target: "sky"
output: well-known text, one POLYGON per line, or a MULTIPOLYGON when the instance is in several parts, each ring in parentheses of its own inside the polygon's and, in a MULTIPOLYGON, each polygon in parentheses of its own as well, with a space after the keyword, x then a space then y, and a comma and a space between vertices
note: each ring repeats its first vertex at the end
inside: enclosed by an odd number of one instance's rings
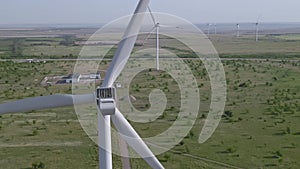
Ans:
MULTIPOLYGON (((116 19, 125 15, 131 14, 136 6, 138 0, 0 0, 0 24, 98 24, 104 24, 116 19)), ((186 19, 194 23, 220 23, 255 22, 260 15, 260 22, 300 22, 300 0, 183 0, 150 0, 150 8, 155 12, 160 12, 172 14, 186 19)))

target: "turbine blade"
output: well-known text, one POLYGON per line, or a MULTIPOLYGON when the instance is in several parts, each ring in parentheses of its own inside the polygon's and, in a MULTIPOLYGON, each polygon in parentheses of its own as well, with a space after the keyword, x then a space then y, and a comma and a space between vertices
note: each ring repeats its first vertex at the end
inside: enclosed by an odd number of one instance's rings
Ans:
POLYGON ((148 147, 143 141, 138 134, 133 128, 130 124, 121 113, 117 108, 115 114, 115 115, 112 116, 112 121, 122 137, 128 144, 131 147, 149 164, 152 168, 157 169, 163 169, 164 167, 162 165, 148 147))
POLYGON ((154 32, 156 29, 156 27, 153 27, 149 32, 145 38, 144 38, 142 42, 142 46, 144 46, 145 43, 150 37, 154 32))
POLYGON ((177 26, 173 25, 174 26, 170 25, 159 24, 159 27, 166 28, 177 28, 177 26))
POLYGON ((129 24, 122 39, 114 56, 111 64, 104 79, 102 87, 111 87, 116 79, 119 75, 125 66, 127 62, 134 47, 136 40, 144 19, 145 13, 147 11, 148 3, 149 5, 149 0, 141 0, 139 3, 129 24))
POLYGON ((155 20, 155 18, 149 6, 148 5, 148 9, 151 16, 152 20, 155 26, 157 24, 155 20))
POLYGON ((76 104, 84 104, 91 103, 95 102, 95 98, 94 94, 87 94, 85 95, 55 95, 36 97, 32 98, 28 98, 11 102, 0 104, 0 115, 7 113, 26 112, 24 111, 36 110, 52 108, 60 107, 69 106, 76 104))

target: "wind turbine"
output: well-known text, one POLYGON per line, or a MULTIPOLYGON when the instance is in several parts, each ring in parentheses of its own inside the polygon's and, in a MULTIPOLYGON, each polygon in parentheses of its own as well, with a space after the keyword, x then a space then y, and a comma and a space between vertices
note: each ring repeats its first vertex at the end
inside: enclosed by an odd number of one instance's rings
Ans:
POLYGON ((159 70, 160 70, 159 62, 160 54, 160 33, 159 31, 161 27, 169 27, 166 25, 162 25, 158 22, 156 21, 154 16, 149 6, 148 9, 151 16, 152 21, 153 21, 154 26, 144 40, 143 39, 142 45, 143 47, 145 43, 154 32, 156 32, 156 69, 159 70))
POLYGON ((259 39, 259 21, 261 17, 261 15, 259 15, 255 24, 256 26, 255 39, 256 43, 259 39))
MULTIPOLYGON (((173 26, 167 25, 163 25, 156 21, 156 20, 149 6, 148 8, 149 12, 153 23, 154 25, 150 31, 149 32, 145 39, 143 40, 142 45, 143 47, 145 44, 145 43, 155 31, 156 35, 156 69, 159 70, 160 70, 159 57, 160 59, 160 28, 169 28, 173 26)), ((177 26, 176 28, 178 28, 177 26)))
POLYGON ((212 24, 208 23, 207 25, 208 27, 207 34, 208 38, 210 35, 210 28, 212 24))
POLYGON ((216 36, 217 32, 217 24, 215 22, 214 27, 214 33, 216 36))
POLYGON ((98 127, 99 165, 100 169, 112 169, 111 132, 111 120, 118 131, 123 138, 128 144, 131 147, 153 168, 158 169, 164 168, 155 156, 126 119, 125 118, 116 106, 116 88, 113 86, 116 79, 121 73, 127 62, 133 49, 144 18, 145 13, 149 4, 149 0, 140 0, 127 28, 110 65, 104 79, 102 86, 96 89, 95 93, 80 95, 69 95, 61 94, 31 98, 0 104, 0 116, 7 113, 22 112, 33 110, 37 110, 62 107, 67 106, 71 106, 75 104, 84 104, 93 103, 97 105, 98 111, 98 127))
POLYGON ((154 21, 155 25, 153 29, 154 29, 148 36, 145 40, 144 39, 143 45, 144 43, 149 37, 153 32, 154 30, 156 33, 156 69, 159 70, 160 70, 159 63, 160 47, 160 41, 159 30, 161 26, 160 23, 156 23, 154 19, 154 21))
POLYGON ((240 24, 236 24, 237 31, 236 36, 239 37, 240 35, 240 24))
POLYGON ((256 32, 255 41, 257 42, 258 41, 259 33, 259 23, 257 22, 255 23, 256 27, 256 32))

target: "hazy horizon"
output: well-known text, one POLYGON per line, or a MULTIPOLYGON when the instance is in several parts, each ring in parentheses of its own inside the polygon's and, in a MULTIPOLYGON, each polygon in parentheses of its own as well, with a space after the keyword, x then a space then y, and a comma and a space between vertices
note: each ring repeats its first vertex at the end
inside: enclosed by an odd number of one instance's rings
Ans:
MULTIPOLYGON (((104 26, 109 23, 51 23, 47 24, 43 23, 37 24, 32 24, 28 23, 30 24, 0 24, 0 29, 12 28, 99 28, 104 26)), ((260 22, 260 27, 270 29, 273 25, 273 28, 299 28, 300 30, 300 22, 260 22)), ((237 23, 230 23, 230 22, 221 23, 215 22, 217 23, 210 23, 211 25, 211 29, 215 24, 218 28, 231 27, 235 27, 237 23)), ((237 24, 241 25, 241 30, 243 29, 247 29, 255 26, 254 22, 241 22, 237 24)), ((192 23, 195 25, 199 27, 208 27, 208 23, 192 23)))
MULTIPOLYGON (((139 0, 125 0, 121 1, 115 0, 108 1, 100 0, 91 0, 87 1, 77 0, 41 0, 12 0, 1 2, 0 10, 0 25, 5 25, 52 24, 105 24, 109 22, 125 15, 131 14, 139 0)), ((241 1, 235 0, 221 1, 213 0, 209 1, 199 0, 189 0, 189 2, 169 0, 160 1, 156 0, 150 0, 150 6, 153 12, 159 12, 172 14, 186 19, 196 24, 207 23, 252 23, 258 20, 263 23, 300 23, 300 12, 299 8, 300 4, 300 0, 290 0, 286 1, 276 0, 265 0, 241 1)))

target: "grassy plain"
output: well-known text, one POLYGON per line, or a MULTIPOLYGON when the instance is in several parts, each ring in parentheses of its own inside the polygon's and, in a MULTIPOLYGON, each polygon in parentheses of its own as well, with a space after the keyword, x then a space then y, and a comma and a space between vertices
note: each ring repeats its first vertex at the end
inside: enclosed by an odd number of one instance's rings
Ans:
MULTIPOLYGON (((261 36, 258 42, 255 42, 254 37, 247 35, 237 38, 233 36, 225 35, 218 35, 216 36, 211 36, 211 39, 215 47, 219 53, 221 57, 236 57, 241 58, 245 57, 268 58, 294 58, 299 57, 299 51, 300 53, 299 44, 299 39, 290 40, 287 38, 292 38, 295 36, 285 35, 279 36, 269 35, 261 36)), ((295 35, 296 38, 299 35, 295 35)))
MULTIPOLYGON (((190 59, 184 60, 190 67, 197 80, 200 90, 201 108, 195 125, 186 138, 171 150, 158 156, 166 168, 182 169, 195 168, 264 168, 299 168, 300 150, 300 77, 300 63, 295 61, 271 61, 275 58, 284 59, 290 58, 299 59, 300 50, 299 45, 300 40, 298 34, 268 35, 262 35, 259 42, 255 42, 253 36, 245 35, 239 38, 226 34, 221 35, 212 35, 210 38, 221 57, 234 58, 269 58, 270 61, 254 60, 250 61, 242 60, 223 60, 228 88, 227 102, 224 115, 220 124, 213 136, 203 144, 198 144, 198 137, 208 113, 210 104, 210 86, 209 79, 203 65, 200 61, 190 59)), ((97 146, 88 137, 81 127, 73 107, 38 111, 0 116, 0 168, 25 168, 29 169, 38 166, 51 169, 60 168, 98 168, 98 153, 97 146)), ((53 61, 45 63, 20 63, 7 61, 0 63, 0 103, 23 98, 59 93, 72 94, 71 86, 67 85, 43 86, 39 85, 45 76, 54 76, 72 73, 76 62, 70 61, 53 61)), ((77 41, 86 40, 91 31, 72 29, 51 37, 32 37, 0 38, 0 58, 76 58, 82 46, 74 44, 77 41)), ((172 125, 178 114, 178 106, 179 90, 177 84, 164 72, 146 70, 138 74, 130 85, 131 94, 138 99, 133 104, 138 110, 147 110, 149 106, 148 95, 152 89, 158 88, 164 91, 168 100, 167 107, 163 115, 153 122, 144 124, 131 122, 142 137, 153 136, 165 130, 172 125)), ((141 159, 131 159, 132 168, 149 168, 147 164, 141 159)), ((178 45, 171 49, 185 56, 189 55, 182 46, 178 45)), ((114 168, 121 168, 121 159, 114 155, 114 168)), ((166 44, 173 43, 166 37, 162 42, 162 47, 167 48, 166 44)), ((100 65, 101 70, 106 69, 109 62, 100 65)), ((155 40, 152 36, 147 45, 153 45, 155 40)))
MULTIPOLYGON (((52 34, 46 35, 47 31, 38 33, 46 37, 34 37, 32 34, 36 31, 24 33, 24 36, 17 37, 1 37, 0 42, 0 58, 62 58, 60 57, 69 58, 77 58, 83 45, 79 42, 85 42, 95 30, 93 29, 63 29, 59 31, 49 29, 52 34), (32 36, 25 36, 27 34, 32 36)), ((278 58, 282 59, 289 58, 299 58, 300 48, 299 49, 300 35, 298 34, 273 34, 269 31, 268 34, 264 34, 260 35, 259 41, 255 43, 255 37, 252 35, 242 35, 238 38, 231 34, 224 34, 210 35, 210 39, 216 49, 220 55, 220 57, 227 58, 278 58)), ((174 42, 172 39, 161 38, 161 48, 167 47, 174 42)), ((112 36, 105 37, 106 41, 98 40, 103 43, 115 43, 116 39, 113 34, 112 36)), ((155 41, 155 37, 153 34, 145 43, 154 47, 155 41)), ((140 36, 139 43, 142 43, 146 35, 140 36)), ((7 33, 18 35, 16 31, 10 31, 7 33)), ((5 35, 5 31, 0 31, 0 35, 5 35)), ((179 50, 181 49, 181 45, 174 47, 179 50)))
MULTIPOLYGON (((233 113, 229 116, 224 116, 213 137, 203 144, 198 144, 198 137, 209 108, 210 98, 210 84, 207 76, 203 71, 203 66, 200 61, 186 60, 185 62, 191 67, 200 87, 201 99, 201 108, 195 126, 182 142, 168 152, 158 156, 166 168, 233 168, 201 159, 205 158, 243 168, 298 168, 300 165, 298 161, 299 157, 300 128, 299 124, 300 114, 300 88, 299 84, 300 62, 244 61, 224 61, 228 88, 227 101, 225 111, 233 113)), ((73 108, 63 108, 0 116, 0 168, 31 168, 35 164, 44 164, 46 168, 98 168, 97 147, 87 136, 80 126, 73 108)), ((33 64, 25 63, 0 62, 0 102, 28 97, 60 93, 71 93, 71 86, 65 85, 42 87, 40 83, 45 75, 60 75, 72 72, 75 62, 60 62, 37 63, 33 64)), ((154 122, 145 124, 131 123, 143 137, 153 136, 170 127, 176 118, 178 110, 176 99, 178 95, 178 86, 172 82, 171 78, 163 72, 157 72, 152 70, 139 73, 131 84, 131 92, 138 100, 133 104, 137 109, 144 110, 148 108, 148 93, 155 88, 160 88, 165 91, 168 99, 167 108, 163 116, 154 122)), ((149 168, 147 164, 141 159, 131 159, 132 168, 149 168)), ((121 168, 120 158, 114 155, 114 168, 121 168)), ((104 69, 108 65, 101 65, 104 69)))

